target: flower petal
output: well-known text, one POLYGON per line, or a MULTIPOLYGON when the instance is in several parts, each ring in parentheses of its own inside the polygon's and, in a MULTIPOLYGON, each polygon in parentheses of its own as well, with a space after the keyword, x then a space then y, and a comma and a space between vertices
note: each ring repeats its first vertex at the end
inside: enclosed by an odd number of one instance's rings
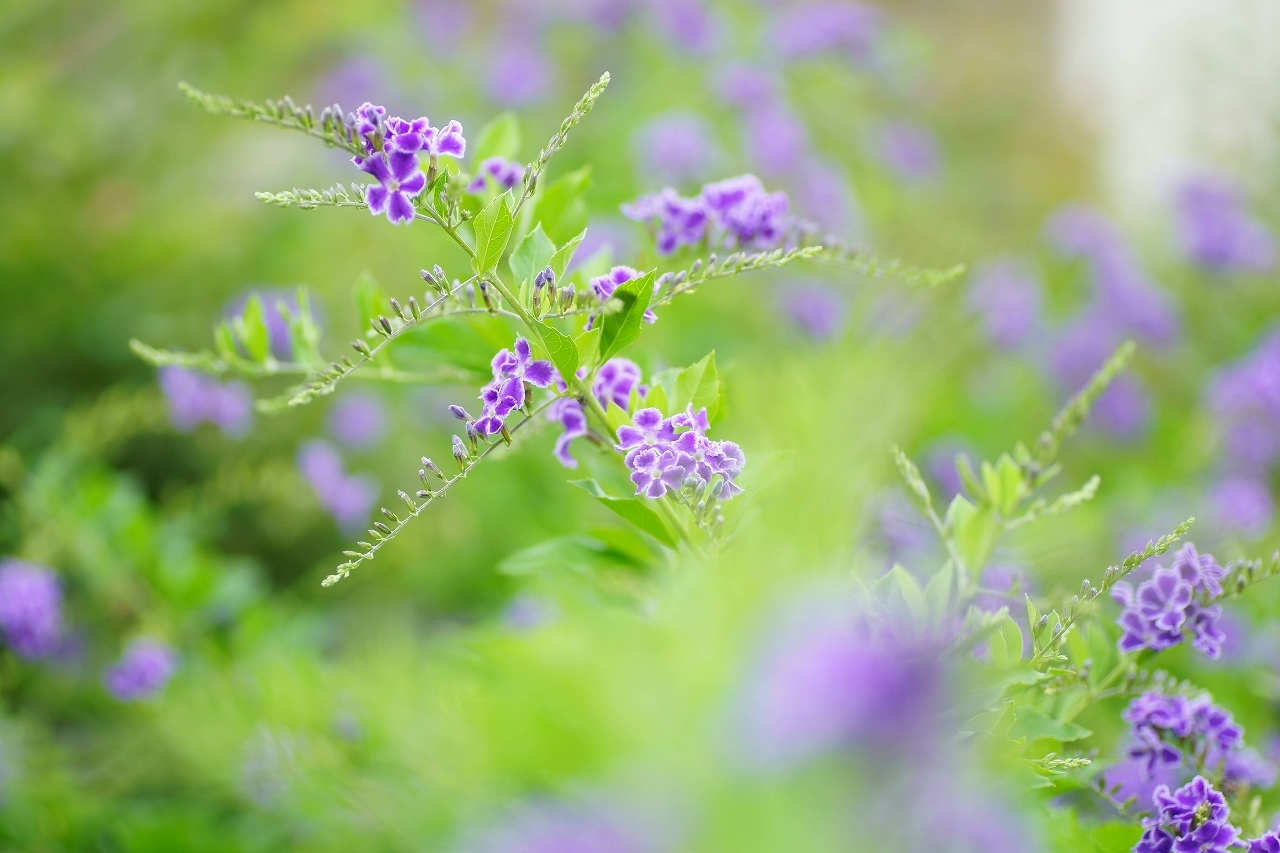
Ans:
POLYGON ((394 224, 403 224, 412 222, 415 214, 411 201, 405 194, 397 191, 390 194, 390 198, 387 211, 387 218, 394 224))

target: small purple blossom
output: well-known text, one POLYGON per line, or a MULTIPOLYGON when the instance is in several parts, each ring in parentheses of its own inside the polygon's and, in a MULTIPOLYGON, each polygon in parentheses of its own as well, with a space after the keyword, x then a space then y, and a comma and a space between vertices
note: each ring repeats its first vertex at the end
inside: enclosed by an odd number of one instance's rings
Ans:
POLYGON ((58 651, 62 635, 62 591, 56 575, 52 570, 13 559, 0 560, 0 629, 3 633, 5 642, 21 657, 29 659, 45 658, 58 651))
POLYGON ((804 58, 830 52, 843 52, 859 64, 866 64, 870 58, 871 50, 884 25, 884 13, 876 7, 856 2, 823 2, 819 1, 794 6, 778 14, 771 27, 773 38, 782 56, 789 59, 804 58))
POLYGON ((381 150, 384 134, 387 111, 385 107, 368 102, 364 102, 358 109, 356 114, 357 122, 356 129, 357 135, 362 142, 367 154, 373 154, 381 150))
POLYGON ((173 649, 157 640, 140 639, 131 642, 119 660, 105 669, 103 673, 103 683, 108 692, 120 702, 135 702, 150 698, 163 689, 173 675, 177 665, 177 656, 173 649))
POLYGON ((169 405, 171 422, 181 431, 190 431, 204 421, 213 423, 229 436, 238 437, 247 433, 252 423, 252 402, 248 387, 242 382, 221 383, 196 371, 174 366, 159 369, 159 383, 169 405))
POLYGON ((675 441, 675 430, 669 419, 665 419, 657 408, 646 408, 637 411, 633 417, 631 425, 624 425, 618 428, 618 442, 616 449, 627 452, 629 456, 641 449, 650 449, 675 441))
POLYGON ((684 184, 704 176, 718 157, 718 152, 711 138, 711 132, 705 120, 695 114, 671 113, 653 118, 637 132, 633 142, 639 160, 640 172, 646 181, 660 183, 684 184))
POLYGON ((627 455, 627 465, 633 472, 630 479, 636 487, 636 495, 652 498, 661 498, 669 491, 678 491, 693 465, 693 459, 668 448, 642 447, 627 455))
POLYGON ((1229 809, 1222 794, 1214 789, 1203 776, 1197 776, 1190 782, 1173 792, 1166 786, 1159 786, 1151 797, 1156 814, 1144 821, 1145 832, 1134 849, 1135 853, 1227 853, 1239 842, 1239 830, 1229 823, 1229 809))
POLYGON ((1149 580, 1143 581, 1136 589, 1128 582, 1117 583, 1112 591, 1113 598, 1125 608, 1117 621, 1124 631, 1118 647, 1125 652, 1147 649, 1158 651, 1170 648, 1184 640, 1184 631, 1191 630, 1193 646, 1211 658, 1218 658, 1226 637, 1217 624, 1221 614, 1221 606, 1208 604, 1209 600, 1221 592, 1222 569, 1210 555, 1202 555, 1193 548, 1184 547, 1176 556, 1171 568, 1157 567, 1149 580))
POLYGON ((707 213, 699 199, 682 198, 674 189, 669 188, 622 206, 623 215, 632 220, 649 224, 655 228, 655 243, 660 254, 670 254, 685 246, 693 246, 702 243, 706 236, 708 221, 707 213))
POLYGON ((700 197, 709 215, 718 226, 720 237, 716 242, 726 246, 764 250, 773 248, 782 243, 790 222, 787 216, 789 204, 786 194, 782 192, 767 193, 755 175, 747 174, 704 185, 700 197))
POLYGON ((328 430, 341 444, 354 449, 367 448, 377 443, 385 434, 387 426, 386 408, 379 397, 368 393, 354 392, 344 396, 330 410, 328 420, 328 430))
POLYGON ((526 384, 545 389, 558 377, 550 361, 533 359, 531 344, 522 337, 517 337, 512 350, 502 349, 491 361, 493 380, 481 390, 480 398, 484 404, 484 409, 475 426, 477 433, 485 436, 501 433, 508 414, 526 404, 526 384))
POLYGON ((642 374, 638 364, 625 358, 612 358, 600 367, 592 384, 592 393, 604 407, 611 401, 625 410, 629 408, 631 391, 635 389, 642 400, 647 391, 647 387, 641 384, 642 374))
POLYGON ((377 488, 374 480, 362 475, 347 475, 344 471, 341 457, 335 449, 326 442, 317 440, 308 443, 299 448, 297 455, 298 468, 311 486, 321 504, 340 527, 347 530, 359 528, 367 520, 377 496, 377 488))
POLYGON ((1241 188, 1224 176, 1204 174, 1190 177, 1179 186, 1175 199, 1175 215, 1178 238, 1184 252, 1193 262, 1211 270, 1265 272, 1274 267, 1277 251, 1275 238, 1262 224, 1248 213, 1241 188))
POLYGON ((1248 475, 1223 477, 1211 490, 1210 499, 1219 522, 1224 527, 1252 537, 1258 537, 1269 528, 1275 513, 1275 507, 1270 488, 1266 482, 1248 475))
POLYGON ((1211 554, 1201 554, 1193 543, 1187 543, 1175 553, 1171 568, 1176 572, 1195 589, 1202 589, 1212 596, 1219 596, 1222 592, 1221 582, 1226 574, 1226 569, 1219 564, 1211 554))
POLYGON ((1248 846, 1245 853, 1280 853, 1280 832, 1272 830, 1267 832, 1262 836, 1248 842, 1248 846))
POLYGON ((993 344, 1003 349, 1014 349, 1026 342, 1038 331, 1041 322, 1042 300, 1040 282, 1023 264, 1013 258, 1001 258, 983 265, 975 273, 968 295, 968 305, 981 316, 987 336, 993 344))
POLYGON ((516 162, 508 160, 502 157, 495 156, 484 160, 478 168, 475 178, 467 187, 467 192, 474 194, 482 192, 489 185, 496 187, 499 192, 510 190, 522 181, 524 172, 523 166, 516 162))
POLYGON ((398 151, 388 154, 376 153, 366 157, 356 157, 352 160, 358 168, 375 178, 377 182, 367 185, 366 198, 370 212, 375 216, 384 214, 392 224, 402 224, 412 222, 415 215, 412 199, 420 194, 426 186, 426 175, 419 169, 418 154, 398 151))
POLYGON ((569 450, 573 440, 587 434, 587 420, 580 403, 568 396, 557 400, 549 407, 545 415, 548 420, 561 422, 563 433, 558 437, 553 452, 559 462, 567 468, 576 468, 578 463, 569 450))
POLYGON ((705 408, 694 413, 691 404, 684 412, 666 419, 657 408, 644 408, 635 413, 632 424, 619 427, 617 450, 625 452, 625 464, 633 471, 632 480, 637 486, 637 493, 659 498, 668 491, 678 491, 685 485, 699 489, 706 488, 716 479, 715 495, 722 500, 730 499, 744 491, 735 481, 745 466, 745 455, 736 443, 728 441, 714 441, 706 437, 709 422, 705 408))
POLYGON ((882 124, 873 137, 873 150, 879 160, 901 180, 914 183, 927 182, 937 177, 942 169, 942 159, 937 138, 927 127, 904 121, 892 121, 882 124))

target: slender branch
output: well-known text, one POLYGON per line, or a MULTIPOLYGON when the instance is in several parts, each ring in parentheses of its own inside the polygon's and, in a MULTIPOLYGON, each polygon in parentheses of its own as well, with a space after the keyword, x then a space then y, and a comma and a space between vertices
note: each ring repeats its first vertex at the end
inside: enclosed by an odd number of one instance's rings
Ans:
MULTIPOLYGON (((382 525, 380 521, 368 531, 374 541, 357 543, 365 548, 364 552, 344 551, 349 560, 338 565, 334 573, 324 579, 321 585, 328 587, 349 576, 351 571, 367 561, 372 560, 385 544, 395 538, 408 523, 419 516, 437 499, 443 496, 459 481, 466 478, 475 467, 498 448, 508 446, 506 441, 498 441, 487 446, 469 460, 460 472, 445 480, 439 488, 433 491, 423 490, 418 491, 416 500, 403 491, 399 491, 400 498, 410 510, 404 519, 384 508, 381 512, 393 522, 393 526, 382 525), (386 530, 377 529, 379 525, 386 530)), ((510 435, 515 435, 560 397, 553 397, 532 410, 526 417, 509 429, 510 435)))
POLYGON ((538 158, 527 166, 524 173, 522 193, 512 211, 513 221, 519 213, 524 203, 532 197, 536 190, 538 180, 552 157, 565 143, 569 131, 579 123, 592 109, 596 101, 604 91, 611 79, 609 73, 605 72, 594 85, 590 87, 574 107, 569 116, 564 119, 559 129, 551 138, 545 148, 540 151, 538 158))
POLYGON ((201 91, 181 81, 178 88, 191 100, 211 113, 247 119, 301 132, 320 140, 330 147, 341 148, 353 154, 361 154, 353 129, 348 126, 340 108, 336 104, 323 110, 318 122, 310 106, 298 108, 289 97, 260 104, 247 100, 238 100, 201 91))

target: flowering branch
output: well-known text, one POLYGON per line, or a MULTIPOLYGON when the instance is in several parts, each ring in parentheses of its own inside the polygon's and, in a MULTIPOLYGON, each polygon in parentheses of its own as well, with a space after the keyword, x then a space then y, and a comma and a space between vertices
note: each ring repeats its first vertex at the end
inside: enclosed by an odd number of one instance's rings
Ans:
POLYGON ((562 123, 559 129, 551 138, 545 148, 541 150, 538 157, 524 171, 522 191, 512 211, 513 218, 517 215, 525 202, 531 198, 536 191, 538 180, 552 157, 566 143, 568 132, 574 127, 591 111, 596 101, 608 86, 611 78, 609 72, 604 72, 596 83, 589 88, 562 123))
POLYGON ((322 110, 318 123, 310 105, 299 107, 287 96, 277 101, 268 100, 264 104, 207 93, 197 89, 181 81, 178 88, 191 100, 212 114, 243 118, 305 133, 324 142, 327 146, 341 148, 354 154, 360 153, 355 127, 354 116, 344 116, 341 107, 335 104, 322 110))
MULTIPOLYGON (((334 573, 324 579, 321 585, 328 587, 349 576, 352 571, 364 562, 372 560, 383 546, 397 536, 408 522, 418 517, 434 501, 448 492, 453 485, 465 477, 484 459, 498 448, 510 444, 510 438, 504 436, 504 440, 487 445, 484 449, 472 455, 464 462, 460 459, 460 472, 447 479, 428 457, 422 458, 423 468, 418 471, 423 488, 416 492, 416 499, 403 490, 397 492, 409 513, 403 518, 384 507, 379 510, 391 525, 378 521, 368 531, 373 542, 361 541, 357 543, 364 551, 343 551, 348 560, 338 565, 334 573), (443 484, 432 490, 428 473, 442 480, 443 484)), ((514 435, 555 402, 557 398, 551 398, 527 413, 525 417, 508 429, 508 435, 514 435)))
POLYGON ((951 282, 963 275, 966 270, 965 264, 957 264, 945 270, 913 266, 896 259, 884 261, 873 254, 848 246, 833 238, 826 238, 821 252, 813 256, 815 261, 854 270, 870 278, 893 278, 911 284, 920 284, 932 288, 951 282))

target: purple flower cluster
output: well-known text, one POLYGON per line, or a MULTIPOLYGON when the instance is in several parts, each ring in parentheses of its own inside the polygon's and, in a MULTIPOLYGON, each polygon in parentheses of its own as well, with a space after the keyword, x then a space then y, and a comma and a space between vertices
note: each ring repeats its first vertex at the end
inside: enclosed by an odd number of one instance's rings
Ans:
POLYGON ((412 222, 415 215, 412 199, 421 194, 427 183, 427 176, 419 169, 419 154, 424 153, 430 156, 433 167, 437 158, 443 156, 462 158, 466 145, 461 124, 452 120, 442 128, 433 127, 425 116, 410 121, 399 117, 387 118, 386 108, 365 102, 357 112, 357 133, 365 154, 353 157, 352 162, 377 181, 367 186, 366 200, 373 216, 385 214, 393 224, 412 222))
POLYGON ((1193 646, 1211 658, 1219 657, 1225 636, 1217 624, 1221 614, 1221 606, 1208 603, 1222 593, 1221 581, 1226 571, 1208 554, 1201 555, 1190 542, 1176 554, 1171 566, 1156 568, 1151 578, 1143 582, 1135 589, 1127 582, 1116 583, 1112 596, 1125 608, 1117 621, 1124 632, 1118 644, 1122 653, 1144 649, 1159 651, 1181 643, 1187 630, 1191 632, 1193 646))
POLYGON ((1274 831, 1267 831, 1263 836, 1248 842, 1248 846, 1245 853, 1280 853, 1280 832, 1274 831))
POLYGON ((1211 270, 1264 272, 1274 268, 1277 252, 1275 238, 1262 224, 1248 213, 1241 189, 1233 182, 1223 176, 1206 174, 1190 177, 1178 188, 1175 199, 1175 214, 1177 234, 1184 252, 1194 262, 1211 270))
POLYGON ((241 382, 221 383, 196 371, 174 366, 162 368, 159 373, 159 384, 169 404, 171 421, 177 429, 188 432, 206 420, 213 423, 229 436, 241 436, 247 433, 252 423, 251 395, 247 386, 241 382))
MULTIPOLYGON (((592 394, 602 406, 607 407, 611 402, 625 410, 629 408, 633 388, 639 399, 643 400, 648 390, 641 382, 642 374, 638 365, 626 358, 613 358, 600 367, 592 384, 592 394)), ((576 468, 578 464, 570 452, 570 445, 574 439, 584 436, 588 433, 586 417, 579 400, 566 396, 555 401, 546 413, 547 419, 560 422, 564 430, 556 442, 554 454, 564 467, 576 468)), ((587 367, 578 370, 579 379, 587 376, 587 367)), ((567 389, 561 379, 558 384, 562 392, 567 389)))
POLYGON ((731 499, 743 491, 735 482, 745 464, 745 457, 738 445, 729 441, 712 441, 705 436, 709 428, 706 408, 694 413, 691 404, 685 412, 666 418, 657 408, 644 408, 634 414, 632 424, 618 427, 616 449, 625 452, 625 462, 638 496, 661 498, 668 492, 679 493, 686 484, 696 491, 716 483, 714 495, 723 500, 731 499))
MULTIPOLYGON (((612 267, 608 273, 591 279, 590 284, 591 290, 603 307, 613 295, 617 287, 641 276, 640 272, 632 267, 620 265, 612 267)), ((643 316, 644 322, 653 323, 657 321, 657 314, 651 309, 646 309, 643 316)), ((593 312, 588 317, 584 330, 589 331, 594 327, 598 314, 593 312)), ((656 281, 653 289, 656 294, 657 286, 656 281)))
POLYGON ((47 658, 58 650, 62 636, 62 592, 55 573, 49 569, 12 559, 0 560, 0 629, 3 633, 5 642, 21 657, 31 659, 47 658))
POLYGON ((870 58, 872 48, 884 25, 884 13, 876 7, 856 2, 813 2, 792 7, 780 13, 771 27, 773 37, 782 56, 788 59, 795 59, 835 52, 845 53, 859 64, 865 64, 870 58))
POLYGON ((303 445, 297 453, 297 466, 314 491, 321 504, 343 529, 357 529, 366 522, 377 496, 377 485, 371 478, 361 475, 348 475, 344 472, 342 459, 338 452, 326 442, 317 440, 303 445))
POLYGON ((1190 699, 1180 695, 1166 695, 1157 691, 1149 691, 1131 702, 1122 717, 1132 726, 1128 758, 1139 768, 1143 779, 1153 778, 1165 767, 1175 768, 1187 757, 1193 761, 1201 760, 1206 767, 1218 767, 1231 759, 1243 747, 1243 731, 1226 710, 1214 704, 1206 697, 1190 699))
POLYGON ((531 387, 546 388, 558 377, 550 361, 533 359, 531 345, 526 339, 519 337, 514 341, 513 350, 502 349, 491 360, 492 381, 482 388, 480 396, 483 406, 481 416, 473 423, 463 410, 458 409, 453 412, 468 421, 468 432, 473 428, 478 436, 491 436, 502 432, 505 427, 505 420, 512 412, 525 406, 531 392, 531 387))
POLYGON ((1224 473, 1213 494, 1223 526, 1254 535, 1261 533, 1272 519, 1274 509, 1266 473, 1280 460, 1280 332, 1273 332, 1247 357, 1220 370, 1209 386, 1208 401, 1222 436, 1224 473))
POLYGON ((1011 258, 1001 258, 985 264, 976 271, 968 295, 968 303, 982 318, 987 336, 994 345, 1007 350, 1019 347, 1035 335, 1041 323, 1042 287, 1038 279, 1022 264, 1011 258))
POLYGON ((1229 822, 1229 809, 1222 794, 1214 789, 1203 776, 1197 776, 1192 781, 1172 792, 1163 784, 1155 790, 1152 799, 1155 815, 1143 821, 1145 832, 1133 849, 1134 853, 1228 853, 1231 848, 1238 846, 1240 831, 1229 822))
POLYGON ((768 193, 755 175, 742 175, 721 181, 704 185, 698 196, 691 198, 682 197, 673 189, 669 188, 622 206, 622 212, 628 219, 649 223, 654 229, 658 252, 669 254, 684 246, 707 244, 715 248, 770 249, 781 246, 796 223, 788 215, 789 202, 784 192, 768 193))
POLYGON ((129 644, 119 660, 105 669, 103 673, 103 683, 108 692, 120 702, 133 702, 148 699, 163 689, 173 675, 177 665, 177 656, 173 649, 157 640, 139 639, 129 644))
POLYGON ((476 194, 483 192, 487 186, 493 186, 500 192, 510 190, 522 181, 524 173, 524 169, 519 163, 496 156, 485 160, 479 165, 475 178, 467 187, 467 193, 476 194))

